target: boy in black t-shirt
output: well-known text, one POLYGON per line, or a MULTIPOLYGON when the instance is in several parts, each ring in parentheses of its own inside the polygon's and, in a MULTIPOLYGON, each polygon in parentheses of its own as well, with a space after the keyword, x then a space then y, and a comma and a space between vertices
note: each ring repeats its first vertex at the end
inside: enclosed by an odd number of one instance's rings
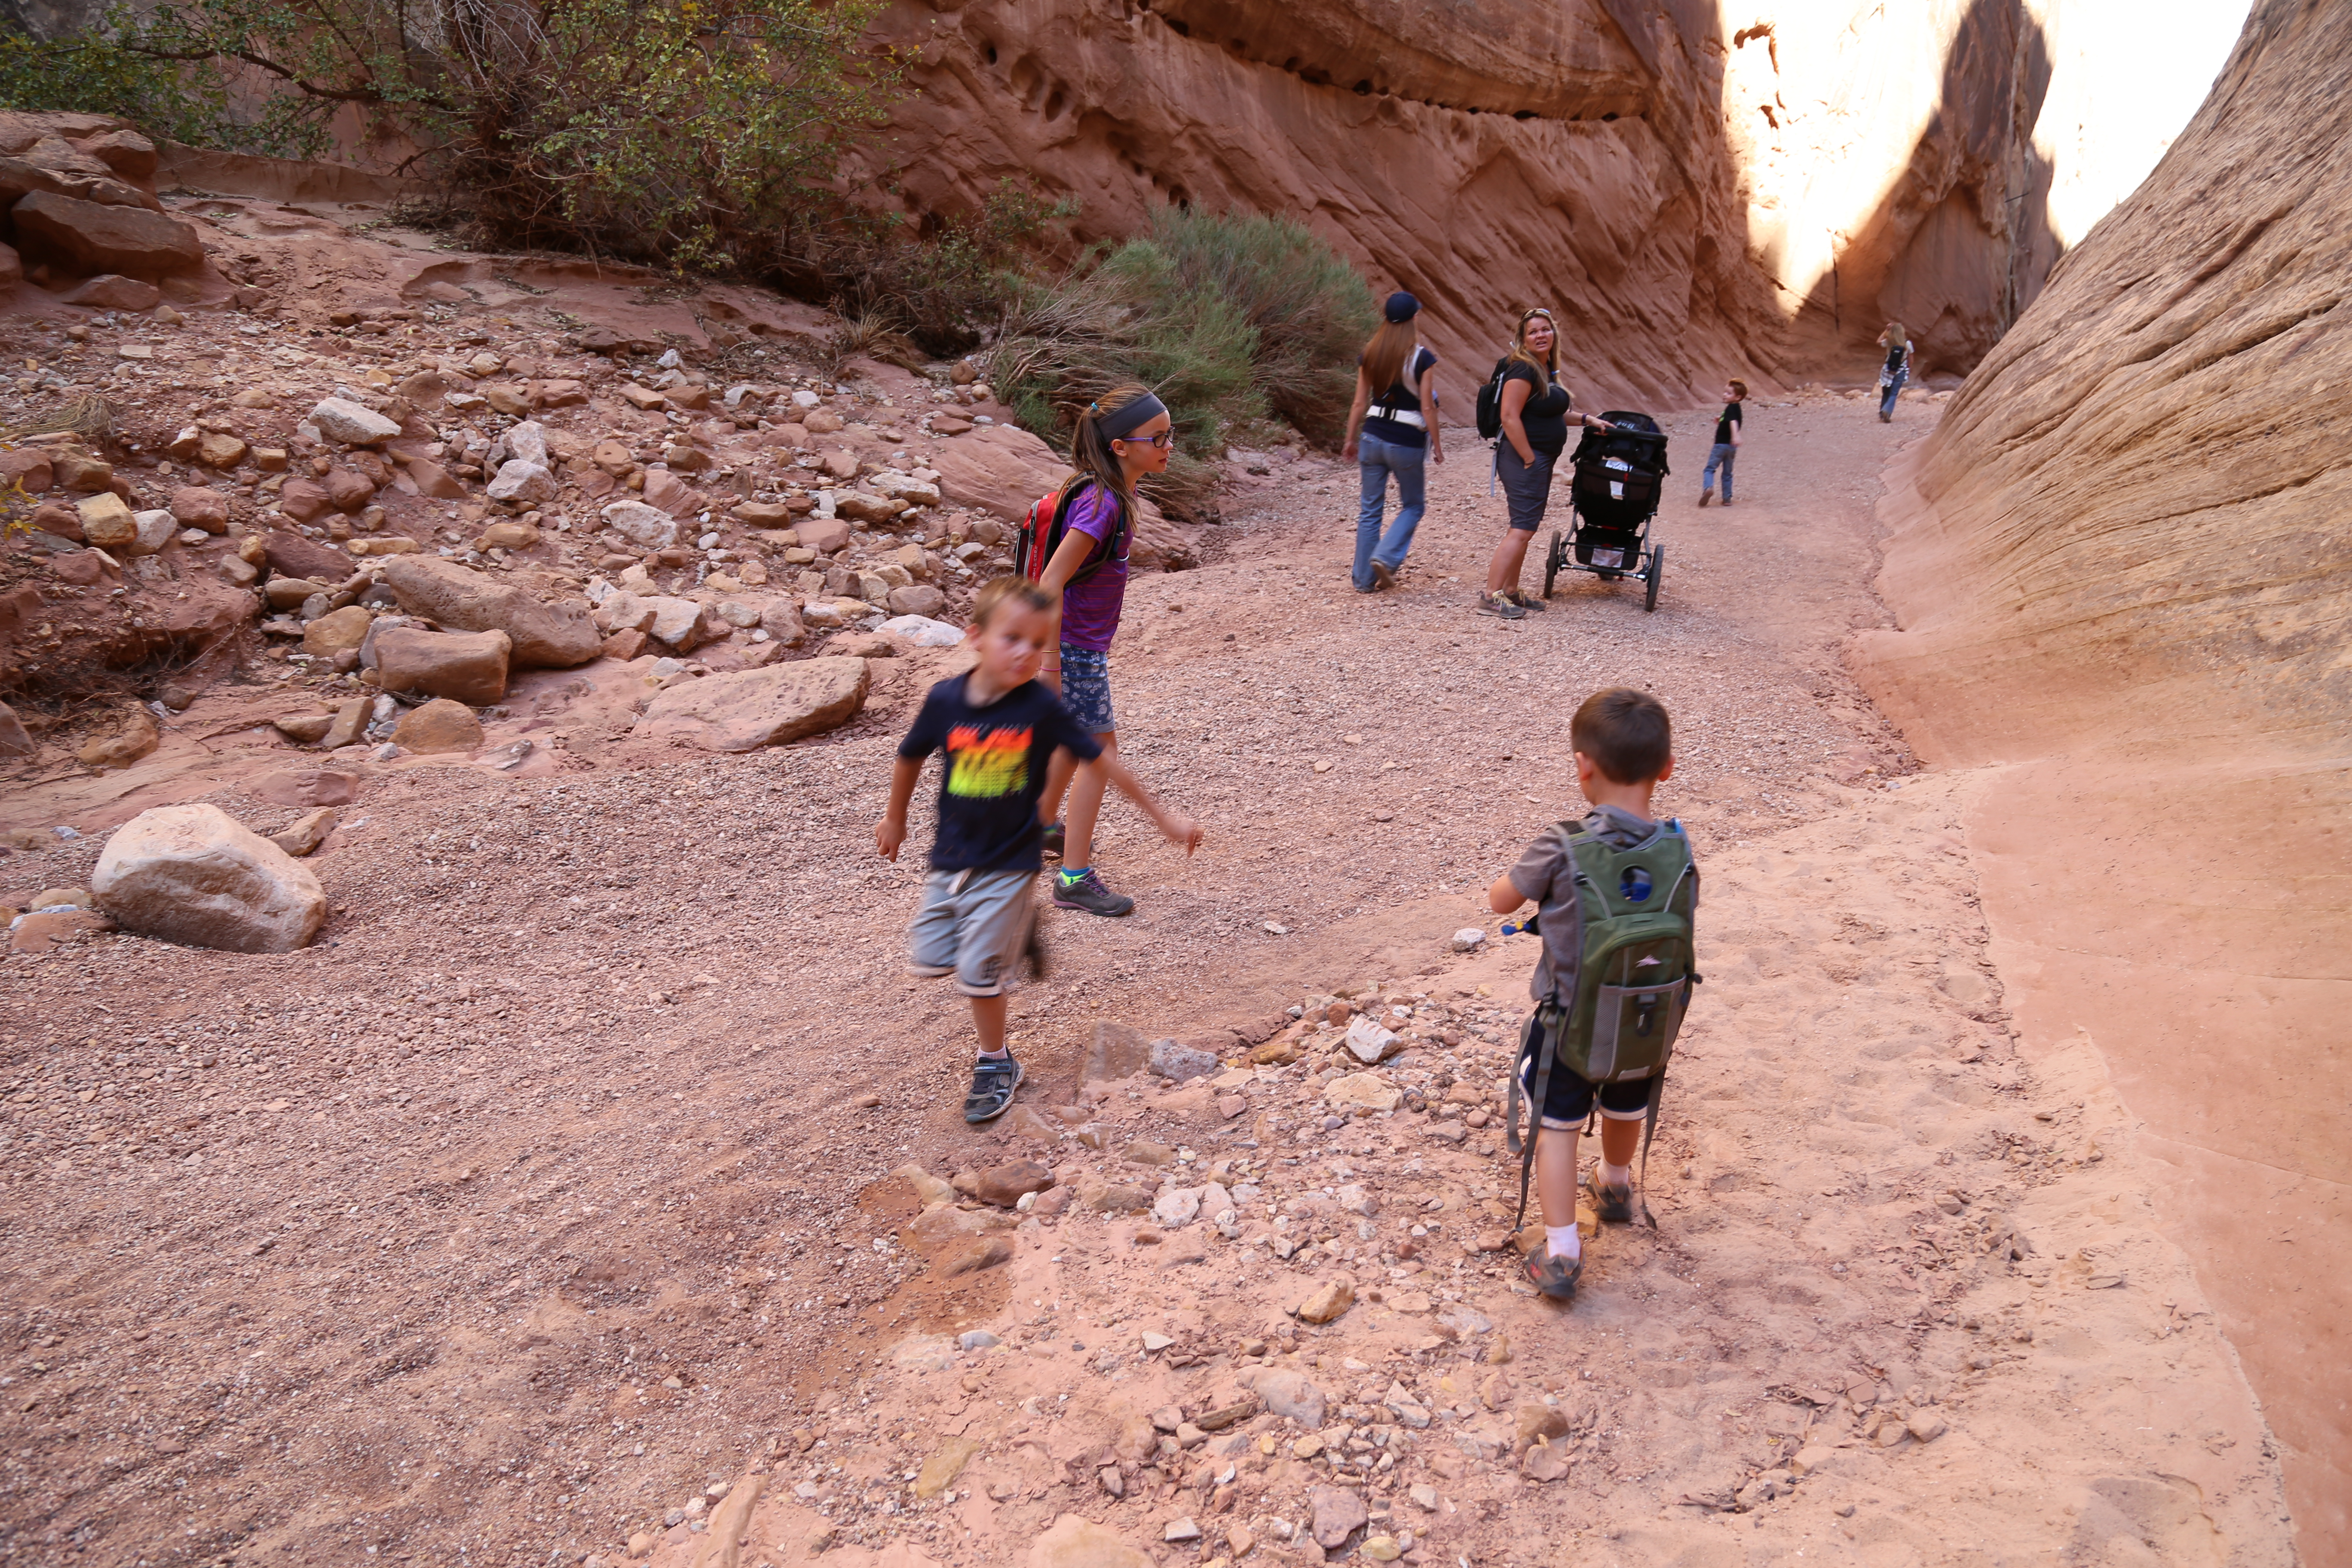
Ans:
POLYGON ((1006 575, 983 587, 964 638, 979 655, 973 670, 934 685, 898 750, 887 811, 874 831, 877 849, 894 863, 906 837, 906 812, 925 761, 934 750, 947 752, 939 801, 939 823, 921 904, 910 931, 912 968, 924 976, 955 975, 957 988, 971 998, 981 1049, 963 1113, 968 1122, 985 1123, 1010 1108, 1023 1068, 1005 1047, 1005 973, 1024 952, 1036 956, 1031 888, 1040 866, 1043 828, 1037 807, 1050 779, 1064 777, 1078 760, 1101 762, 1110 784, 1135 802, 1170 839, 1192 852, 1202 838, 1199 825, 1158 806, 1127 769, 1074 719, 1053 690, 1035 680, 1045 651, 1056 645, 1055 598, 1027 579, 1006 575))
POLYGON ((1727 383, 1725 390, 1726 404, 1716 425, 1713 444, 1702 475, 1703 489, 1697 504, 1704 509, 1713 498, 1716 473, 1719 466, 1722 475, 1722 502, 1726 506, 1733 505, 1733 469, 1744 419, 1743 401, 1748 389, 1743 380, 1734 379, 1727 383))

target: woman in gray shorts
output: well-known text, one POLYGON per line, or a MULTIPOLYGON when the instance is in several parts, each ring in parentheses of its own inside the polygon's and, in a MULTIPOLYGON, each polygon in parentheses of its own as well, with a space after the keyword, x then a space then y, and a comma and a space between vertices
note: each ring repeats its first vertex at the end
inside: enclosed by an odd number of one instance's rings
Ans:
MULTIPOLYGON (((1517 581, 1528 546, 1545 517, 1554 467, 1565 447, 1572 399, 1558 378, 1558 332, 1549 311, 1539 308, 1527 310, 1519 320, 1505 365, 1499 399, 1503 437, 1496 443, 1496 473, 1507 502, 1507 529, 1492 559, 1480 612, 1512 619, 1521 618, 1528 609, 1543 609, 1545 601, 1521 593, 1517 581)), ((1578 424, 1608 430, 1608 423, 1581 413, 1573 415, 1578 424)))

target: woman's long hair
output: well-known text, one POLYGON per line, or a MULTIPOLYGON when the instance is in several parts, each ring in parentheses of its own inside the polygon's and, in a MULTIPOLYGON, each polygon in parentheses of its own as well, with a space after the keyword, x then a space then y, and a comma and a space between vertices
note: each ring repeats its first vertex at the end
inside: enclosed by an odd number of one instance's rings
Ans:
POLYGON ((1905 327, 1898 321, 1888 321, 1882 336, 1885 342, 1889 348, 1899 347, 1907 347, 1907 336, 1905 327))
POLYGON ((1417 322, 1411 321, 1385 322, 1369 338, 1360 357, 1373 400, 1379 402, 1402 378, 1418 342, 1417 322))
POLYGON ((1140 397, 1151 395, 1149 388, 1127 383, 1101 394, 1076 421, 1070 459, 1078 473, 1072 482, 1092 478, 1127 503, 1134 500, 1122 465, 1100 429, 1103 419, 1140 397))
MULTIPOLYGON (((1508 358, 1536 370, 1546 381, 1558 371, 1559 331, 1549 310, 1537 308, 1524 311, 1516 327, 1508 358), (1553 342, 1545 359, 1539 362, 1526 345, 1525 332, 1528 322, 1538 316, 1553 325, 1553 342)), ((1544 389, 1539 385, 1537 391, 1539 395, 1544 389)))

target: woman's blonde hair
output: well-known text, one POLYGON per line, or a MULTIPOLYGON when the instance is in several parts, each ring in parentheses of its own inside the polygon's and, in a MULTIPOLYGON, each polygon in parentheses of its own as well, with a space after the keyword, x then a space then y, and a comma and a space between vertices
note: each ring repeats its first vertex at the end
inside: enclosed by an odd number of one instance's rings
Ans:
POLYGON ((1522 313, 1516 327, 1508 359, 1529 366, 1548 377, 1558 373, 1559 331, 1549 310, 1542 308, 1531 308, 1522 313), (1538 362, 1526 345, 1525 332, 1528 322, 1539 316, 1553 327, 1553 342, 1544 361, 1538 362))
POLYGON ((1139 398, 1153 395, 1148 387, 1129 383, 1104 392, 1082 413, 1075 425, 1070 461, 1078 471, 1076 479, 1094 479, 1124 500, 1133 500, 1123 466, 1100 429, 1104 419, 1139 398))
POLYGON ((1384 322, 1367 342, 1361 353, 1361 362, 1373 401, 1378 402, 1402 378, 1418 341, 1417 321, 1412 321, 1384 322))
POLYGON ((1888 346, 1907 346, 1907 334, 1902 323, 1891 320, 1886 325, 1882 335, 1888 346))

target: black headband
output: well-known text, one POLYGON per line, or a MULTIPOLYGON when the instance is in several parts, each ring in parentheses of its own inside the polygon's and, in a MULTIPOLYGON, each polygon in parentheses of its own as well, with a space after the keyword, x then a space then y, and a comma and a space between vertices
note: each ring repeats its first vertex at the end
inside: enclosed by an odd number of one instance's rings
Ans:
POLYGON ((1132 401, 1108 413, 1100 412, 1098 405, 1090 405, 1090 416, 1096 420, 1099 433, 1107 439, 1123 438, 1153 418, 1168 412, 1163 403, 1153 394, 1147 392, 1132 401))

